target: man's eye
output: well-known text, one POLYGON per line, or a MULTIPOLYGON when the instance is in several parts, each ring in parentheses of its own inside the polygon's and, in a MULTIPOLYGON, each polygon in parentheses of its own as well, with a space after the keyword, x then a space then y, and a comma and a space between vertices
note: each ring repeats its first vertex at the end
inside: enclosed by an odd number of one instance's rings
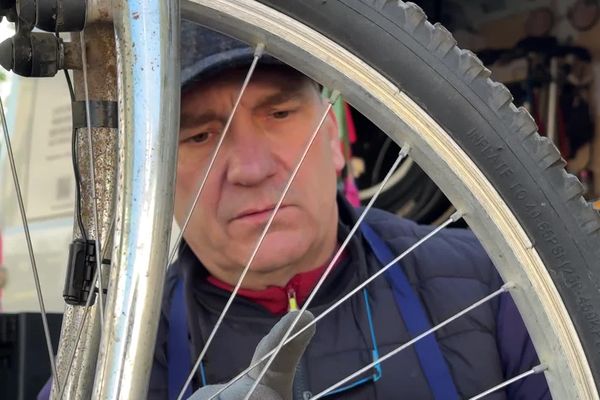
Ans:
POLYGON ((285 110, 287 111, 276 111, 272 113, 272 116, 276 119, 283 119, 289 116, 290 112, 291 111, 285 110))
POLYGON ((208 132, 204 132, 191 136, 187 138, 182 142, 186 143, 203 143, 207 141, 210 137, 210 133, 208 132))

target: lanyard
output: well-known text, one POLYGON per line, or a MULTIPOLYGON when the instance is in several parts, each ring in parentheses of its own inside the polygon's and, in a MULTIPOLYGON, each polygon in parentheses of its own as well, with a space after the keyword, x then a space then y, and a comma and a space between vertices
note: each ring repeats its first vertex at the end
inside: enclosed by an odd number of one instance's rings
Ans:
MULTIPOLYGON (((427 380, 435 400, 455 400, 459 399, 458 393, 446 362, 436 340, 435 335, 431 334, 418 341, 414 346, 422 370, 427 380)), ((408 280, 401 266, 397 263, 385 272, 386 277, 392 287, 397 307, 409 333, 413 338, 432 328, 424 308, 408 280)), ((379 262, 383 265, 387 265, 395 258, 387 245, 376 233, 373 229, 366 224, 360 224, 361 231, 379 262)))

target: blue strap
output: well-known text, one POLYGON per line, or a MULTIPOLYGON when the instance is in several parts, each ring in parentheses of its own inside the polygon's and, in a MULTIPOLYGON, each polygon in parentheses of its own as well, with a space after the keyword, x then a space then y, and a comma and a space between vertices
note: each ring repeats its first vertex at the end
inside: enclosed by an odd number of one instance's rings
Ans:
MULTIPOLYGON (((435 400, 459 400, 458 393, 446 362, 442 354, 434 334, 425 337, 414 345, 421 368, 427 380, 435 400)), ((385 274, 393 290, 395 300, 408 331, 412 338, 430 329, 431 325, 424 308, 410 284, 401 266, 397 262, 396 265, 388 269, 385 274)), ((376 233, 372 228, 363 223, 360 227, 363 234, 380 263, 387 266, 395 258, 387 245, 376 233)))
MULTIPOLYGON (((184 385, 191 367, 191 358, 189 346, 188 331, 186 312, 186 305, 184 293, 184 279, 178 279, 171 298, 171 303, 169 313, 169 329, 167 345, 168 354, 168 388, 169 400, 176 400, 181 389, 184 385)), ((192 394, 192 390, 189 385, 184 394, 184 398, 189 398, 192 394)))

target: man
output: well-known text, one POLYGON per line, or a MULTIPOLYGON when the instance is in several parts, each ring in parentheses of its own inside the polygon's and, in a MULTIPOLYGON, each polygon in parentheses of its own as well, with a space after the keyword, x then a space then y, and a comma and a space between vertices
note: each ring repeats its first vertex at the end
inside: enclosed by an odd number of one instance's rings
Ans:
MULTIPOLYGON (((428 339, 379 364, 377 359, 415 337, 415 325, 406 316, 415 312, 425 325, 433 326, 498 289, 502 283, 485 252, 468 231, 447 229, 402 260, 401 268, 379 278, 316 324, 316 331, 297 366, 294 361, 288 373, 293 379, 292 398, 305 400, 373 361, 376 367, 333 392, 328 398, 359 399, 446 399, 471 397, 537 365, 538 359, 509 295, 490 301, 428 339)), ((314 81, 267 56, 259 65, 243 95, 188 226, 178 259, 169 271, 148 398, 170 399, 181 387, 181 374, 174 373, 182 364, 187 374, 201 351, 229 297, 313 131, 328 106, 314 81), (174 351, 176 335, 182 329, 190 334, 182 354, 174 351)), ((344 163, 334 114, 329 111, 251 266, 240 291, 193 379, 194 390, 226 382, 250 365, 256 345, 296 303, 301 307, 359 215, 336 191, 336 178, 344 163)), ((175 208, 177 222, 183 222, 233 107, 252 57, 252 49, 222 36, 184 23, 183 82, 175 208)), ((389 254, 398 255, 432 230, 374 209, 368 215, 361 230, 352 239, 308 309, 316 316, 381 268, 389 254)), ((492 399, 549 399, 546 382, 540 373, 488 396, 492 399)))

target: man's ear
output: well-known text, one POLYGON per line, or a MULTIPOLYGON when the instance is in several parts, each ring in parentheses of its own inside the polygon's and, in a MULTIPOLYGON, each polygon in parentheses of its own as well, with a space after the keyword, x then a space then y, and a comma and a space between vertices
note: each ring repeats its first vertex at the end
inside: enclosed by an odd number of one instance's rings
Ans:
POLYGON ((333 109, 330 110, 327 117, 326 124, 327 133, 331 150, 332 161, 337 172, 339 172, 344 168, 345 164, 345 159, 343 154, 341 141, 339 137, 339 130, 337 118, 335 113, 333 109))

